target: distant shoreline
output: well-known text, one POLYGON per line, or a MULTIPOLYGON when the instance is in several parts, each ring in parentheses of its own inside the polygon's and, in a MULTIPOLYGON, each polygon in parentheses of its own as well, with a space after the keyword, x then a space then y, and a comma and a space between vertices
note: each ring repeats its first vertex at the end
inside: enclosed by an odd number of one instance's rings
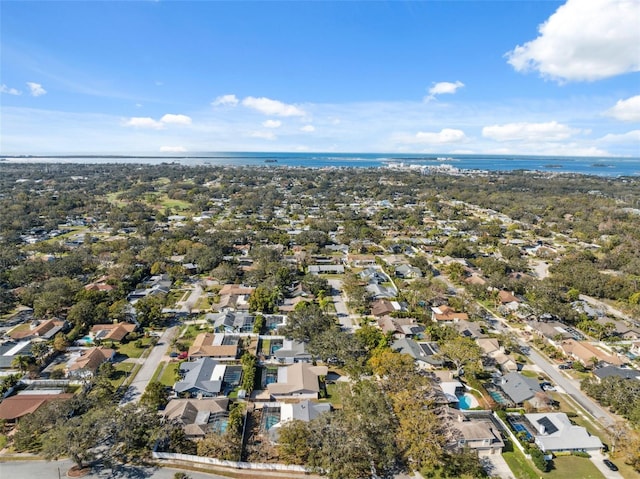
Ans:
POLYGON ((195 152, 177 155, 147 154, 134 155, 122 154, 106 154, 12 155, 0 155, 0 164, 23 163, 87 163, 104 164, 108 163, 147 164, 175 163, 187 166, 258 166, 274 168, 298 167, 311 168, 376 168, 395 167, 411 169, 434 165, 438 166, 449 165, 461 171, 513 172, 517 171, 536 172, 555 174, 577 174, 604 177, 640 177, 640 158, 618 157, 577 157, 510 155, 482 155, 460 154, 441 155, 432 153, 426 154, 345 153, 239 152, 195 152))

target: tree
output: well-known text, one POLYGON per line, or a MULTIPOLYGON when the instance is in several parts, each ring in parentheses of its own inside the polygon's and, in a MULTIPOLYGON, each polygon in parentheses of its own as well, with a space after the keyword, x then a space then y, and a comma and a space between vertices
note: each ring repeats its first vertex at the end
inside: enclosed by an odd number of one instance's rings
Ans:
POLYGON ((396 435, 397 443, 401 453, 406 462, 416 469, 420 469, 426 466, 435 466, 442 463, 442 455, 448 438, 443 432, 443 423, 434 410, 434 399, 429 389, 424 387, 400 389, 392 396, 393 402, 393 409, 398 420, 398 427, 396 435))
POLYGON ((41 341, 37 342, 32 342, 31 347, 31 352, 35 359, 37 365, 41 366, 43 362, 45 357, 49 354, 50 348, 47 342, 41 341))
POLYGON ((13 358, 11 362, 11 366, 19 369, 23 375, 27 370, 30 365, 35 363, 35 359, 31 356, 23 355, 18 355, 13 358))
POLYGON ((164 385, 157 381, 151 381, 147 386, 141 398, 141 403, 152 409, 158 410, 164 408, 168 402, 168 394, 164 385))
POLYGON ((476 366, 482 355, 482 350, 473 339, 460 336, 453 339, 448 340, 440 344, 440 356, 454 364, 456 368, 456 374, 460 376, 463 366, 474 364, 476 366))
POLYGON ((369 360, 369 364, 374 374, 380 378, 381 387, 386 391, 393 392, 397 392, 406 388, 413 387, 422 380, 422 376, 417 376, 415 362, 411 356, 395 352, 389 349, 377 349, 369 360))
POLYGON ((165 297, 164 293, 159 295, 153 295, 142 298, 137 301, 134 306, 138 315, 137 318, 142 327, 153 326, 160 326, 163 321, 162 309, 165 301, 165 297))
POLYGON ((293 464, 304 465, 308 463, 311 454, 313 450, 312 433, 310 424, 299 420, 294 420, 286 423, 281 427, 278 436, 278 447, 279 457, 287 464, 293 464))
POLYGON ((62 456, 68 456, 75 464, 78 469, 84 468, 97 454, 96 447, 103 443, 105 439, 105 431, 103 427, 107 420, 106 414, 111 414, 110 410, 94 409, 81 416, 75 416, 68 419, 61 419, 45 434, 42 444, 42 455, 49 460, 56 460, 62 456))
POLYGON ((53 342, 53 346, 55 350, 55 351, 62 352, 66 351, 66 350, 69 345, 68 341, 63 333, 57 333, 54 338, 53 342))
POLYGON ((298 304, 293 312, 289 314, 287 323, 281 331, 286 336, 299 341, 308 343, 310 340, 321 332, 330 328, 335 324, 334 320, 323 312, 317 304, 304 302, 298 304))
POLYGON ((278 304, 282 296, 282 294, 279 288, 268 288, 264 285, 260 285, 252 292, 249 298, 249 306, 251 311, 256 311, 262 313, 270 314, 276 312, 278 308, 278 304))

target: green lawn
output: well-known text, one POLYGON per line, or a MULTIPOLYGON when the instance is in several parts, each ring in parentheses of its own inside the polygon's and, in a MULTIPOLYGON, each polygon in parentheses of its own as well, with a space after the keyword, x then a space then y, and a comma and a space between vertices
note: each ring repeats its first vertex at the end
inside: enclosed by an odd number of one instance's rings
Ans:
POLYGON ((344 394, 344 388, 349 386, 345 384, 333 384, 326 384, 326 388, 328 396, 329 397, 322 401, 328 401, 335 407, 341 407, 342 403, 342 394, 344 394))
POLYGON ((502 455, 514 475, 516 479, 538 479, 542 477, 542 473, 536 469, 530 461, 528 461, 522 453, 512 445, 510 441, 505 441, 505 448, 502 455))
POLYGON ((176 372, 179 366, 180 362, 169 362, 166 366, 162 372, 158 380, 165 386, 173 386, 175 383, 176 372))
POLYGON ((116 388, 121 386, 125 380, 127 376, 133 369, 135 365, 134 363, 120 362, 115 364, 115 371, 110 381, 116 388))
POLYGON ((541 475, 543 478, 556 479, 577 478, 584 479, 603 479, 604 477, 600 471, 595 466, 590 459, 574 456, 561 456, 563 457, 558 457, 553 460, 553 469, 549 472, 541 475))
POLYGON ((141 338, 143 347, 138 349, 135 345, 136 341, 131 341, 125 344, 121 344, 117 346, 118 353, 126 356, 130 358, 139 358, 142 354, 145 349, 150 345, 151 338, 141 338))
POLYGON ((591 461, 590 459, 576 456, 563 456, 555 458, 552 463, 552 469, 546 473, 539 471, 518 449, 514 450, 514 448, 510 441, 505 441, 506 445, 503 453, 503 457, 509 466, 516 479, 564 479, 569 478, 592 479, 603 479, 604 477, 591 461))

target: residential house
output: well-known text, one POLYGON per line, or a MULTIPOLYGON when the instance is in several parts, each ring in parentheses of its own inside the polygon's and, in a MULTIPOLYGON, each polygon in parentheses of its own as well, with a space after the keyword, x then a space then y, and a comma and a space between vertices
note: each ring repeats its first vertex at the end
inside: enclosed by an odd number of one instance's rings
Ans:
POLYGON ((391 299, 397 297, 397 292, 394 287, 387 286, 383 286, 379 284, 375 283, 369 283, 365 288, 369 293, 373 299, 391 299))
POLYGON ((504 447, 504 442, 501 436, 500 430, 492 420, 490 415, 482 416, 468 416, 458 409, 447 408, 447 414, 448 424, 453 430, 457 432, 456 437, 457 444, 459 448, 467 448, 476 451, 479 456, 484 456, 496 454, 501 454, 504 447))
POLYGON ((127 296, 127 300, 131 303, 134 304, 140 299, 150 296, 169 293, 172 285, 172 282, 168 275, 159 275, 151 277, 149 280, 145 281, 143 289, 139 289, 132 292, 127 296))
POLYGON ((78 353, 73 353, 65 369, 66 375, 70 377, 82 378, 93 377, 101 364, 108 361, 112 361, 116 354, 116 350, 100 346, 82 350, 78 353))
POLYGON ((312 359, 311 354, 306 349, 306 343, 294 340, 284 339, 283 342, 282 347, 276 350, 273 355, 277 361, 283 364, 291 364, 299 362, 305 362, 310 363, 312 359))
POLYGON ((277 381, 266 386, 270 397, 275 400, 290 399, 318 399, 320 391, 320 376, 326 376, 328 369, 326 366, 314 366, 305 362, 300 362, 284 367, 278 368, 278 374, 277 381))
POLYGON ((363 254, 359 254, 347 253, 346 258, 346 263, 354 267, 363 267, 372 266, 376 264, 376 259, 375 255, 363 254))
POLYGON ((69 327, 69 323, 66 320, 50 319, 42 321, 36 320, 31 322, 29 330, 19 327, 12 330, 6 335, 15 340, 23 340, 37 338, 41 338, 45 340, 51 340, 57 333, 66 331, 69 327))
POLYGON ((417 322, 415 318, 396 318, 388 316, 378 318, 377 322, 378 326, 385 334, 390 333, 397 339, 406 337, 417 338, 422 338, 425 333, 425 327, 417 322))
POLYGON ((498 340, 493 338, 480 338, 475 341, 481 348, 486 356, 494 363, 498 365, 503 373, 508 373, 518 371, 518 365, 516 361, 508 355, 505 354, 504 347, 500 346, 498 340))
POLYGON ((192 362, 181 362, 179 370, 183 376, 182 380, 175 383, 174 389, 178 394, 190 397, 215 397, 221 394, 223 387, 223 381, 226 370, 226 366, 221 364, 217 361, 208 357, 202 357, 192 362))
POLYGON ((420 278, 423 276, 422 272, 419 268, 412 266, 408 264, 402 264, 395 267, 394 272, 397 277, 403 279, 409 279, 420 278))
POLYGON ((407 354, 412 357, 420 369, 432 369, 435 367, 441 367, 443 364, 443 359, 439 355, 439 348, 436 342, 421 342, 419 343, 409 338, 402 338, 394 341, 391 345, 391 349, 402 354, 407 354))
POLYGON ((616 366, 620 366, 626 362, 626 357, 623 358, 609 354, 597 347, 586 341, 576 341, 573 339, 569 339, 561 342, 561 349, 569 356, 580 362, 585 366, 593 366, 595 362, 601 362, 616 366))
POLYGON ((0 369, 14 369, 12 363, 15 357, 20 356, 32 356, 31 349, 31 340, 22 340, 18 341, 8 340, 0 342, 0 369))
POLYGON ((526 330, 539 337, 544 339, 548 342, 556 347, 560 347, 563 340, 580 338, 573 329, 562 323, 557 321, 544 321, 532 320, 527 322, 526 330))
POLYGON ((189 349, 188 353, 190 358, 207 357, 221 361, 233 361, 238 358, 239 348, 239 337, 225 334, 201 333, 196 336, 192 345, 189 349))
POLYGON ((542 390, 536 379, 527 377, 517 372, 512 372, 498 379, 498 385, 511 401, 518 406, 522 406, 526 402, 538 409, 549 406, 552 402, 551 398, 542 390))
POLYGON ((359 277, 367 281, 371 284, 381 284, 386 282, 390 282, 389 277, 383 272, 378 269, 373 267, 370 267, 360 272, 359 277))
POLYGON ((632 343, 629 350, 630 353, 636 356, 640 356, 640 341, 636 341, 632 343))
POLYGON ((640 380, 640 371, 636 369, 626 368, 622 368, 615 366, 609 366, 598 368, 593 371, 593 375, 600 381, 605 378, 610 377, 616 377, 626 379, 630 379, 640 380))
POLYGON ((219 310, 243 310, 247 311, 249 307, 248 301, 249 297, 255 288, 234 284, 225 284, 219 292, 220 300, 217 306, 219 310))
POLYGON ((256 317, 246 312, 226 310, 219 313, 210 313, 205 315, 206 320, 213 325, 215 332, 222 333, 252 333, 256 317))
POLYGON ((133 323, 129 323, 117 322, 119 323, 101 324, 97 324, 92 327, 90 334, 93 340, 110 340, 119 342, 123 341, 128 334, 135 331, 137 327, 137 325, 133 323))
POLYGON ((481 323, 464 320, 459 320, 454 322, 451 326, 459 332, 462 336, 471 338, 475 339, 485 337, 484 331, 481 323))
POLYGON ((539 413, 537 414, 524 414, 525 417, 531 425, 535 428, 536 432, 534 436, 535 443, 544 453, 553 453, 569 451, 599 451, 603 448, 603 444, 598 437, 590 435, 584 427, 573 425, 565 413, 539 413))
POLYGON ((298 296, 291 298, 285 298, 282 303, 283 304, 278 305, 278 309, 280 312, 287 313, 294 311, 296 307, 299 303, 306 302, 310 303, 314 301, 314 295, 308 296, 298 296))
POLYGON ((228 408, 229 400, 226 398, 208 398, 204 399, 172 399, 166 406, 162 413, 165 418, 170 421, 176 421, 182 425, 186 436, 190 439, 203 439, 208 433, 217 432, 222 432, 228 418, 228 408))
POLYGON ((468 321, 469 317, 467 313, 456 312, 454 309, 447 305, 440 306, 431 307, 432 311, 432 321, 433 321, 439 324, 451 324, 455 322, 463 320, 468 321))
MULTIPOLYGON (((331 403, 319 403, 308 400, 304 400, 296 403, 279 403, 280 413, 280 420, 268 428, 268 433, 272 442, 277 443, 281 427, 291 421, 295 420, 305 422, 310 422, 322 414, 330 412, 332 409, 331 403)), ((274 409, 270 404, 269 409, 274 409)))
POLYGON ((344 274, 345 270, 343 265, 319 264, 315 264, 308 267, 308 273, 315 275, 326 274, 344 274))
POLYGON ((68 400, 72 398, 74 394, 68 393, 59 393, 57 394, 19 394, 3 399, 0 403, 0 420, 7 421, 8 424, 14 424, 18 422, 20 418, 32 413, 44 405, 52 401, 68 400))

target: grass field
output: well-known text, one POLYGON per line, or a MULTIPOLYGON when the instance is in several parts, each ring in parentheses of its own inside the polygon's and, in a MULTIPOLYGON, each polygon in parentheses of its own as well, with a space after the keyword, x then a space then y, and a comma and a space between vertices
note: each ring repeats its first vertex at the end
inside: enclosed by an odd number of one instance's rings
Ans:
POLYGON ((116 388, 121 386, 124 382, 127 376, 133 369, 135 365, 134 363, 120 362, 115 365, 115 371, 110 381, 116 388))
POLYGON ((137 348, 135 345, 136 341, 131 341, 125 344, 121 344, 117 347, 118 353, 126 356, 130 358, 139 358, 145 350, 150 344, 151 338, 142 338, 142 348, 137 348))
POLYGON ((165 386, 173 386, 175 383, 176 372, 179 366, 180 362, 169 362, 166 366, 162 372, 158 380, 165 386))
POLYGON ((563 457, 558 457, 553 460, 553 469, 549 472, 541 475, 543 478, 556 479, 577 478, 584 479, 604 479, 603 475, 589 459, 575 456, 561 456, 563 457))

